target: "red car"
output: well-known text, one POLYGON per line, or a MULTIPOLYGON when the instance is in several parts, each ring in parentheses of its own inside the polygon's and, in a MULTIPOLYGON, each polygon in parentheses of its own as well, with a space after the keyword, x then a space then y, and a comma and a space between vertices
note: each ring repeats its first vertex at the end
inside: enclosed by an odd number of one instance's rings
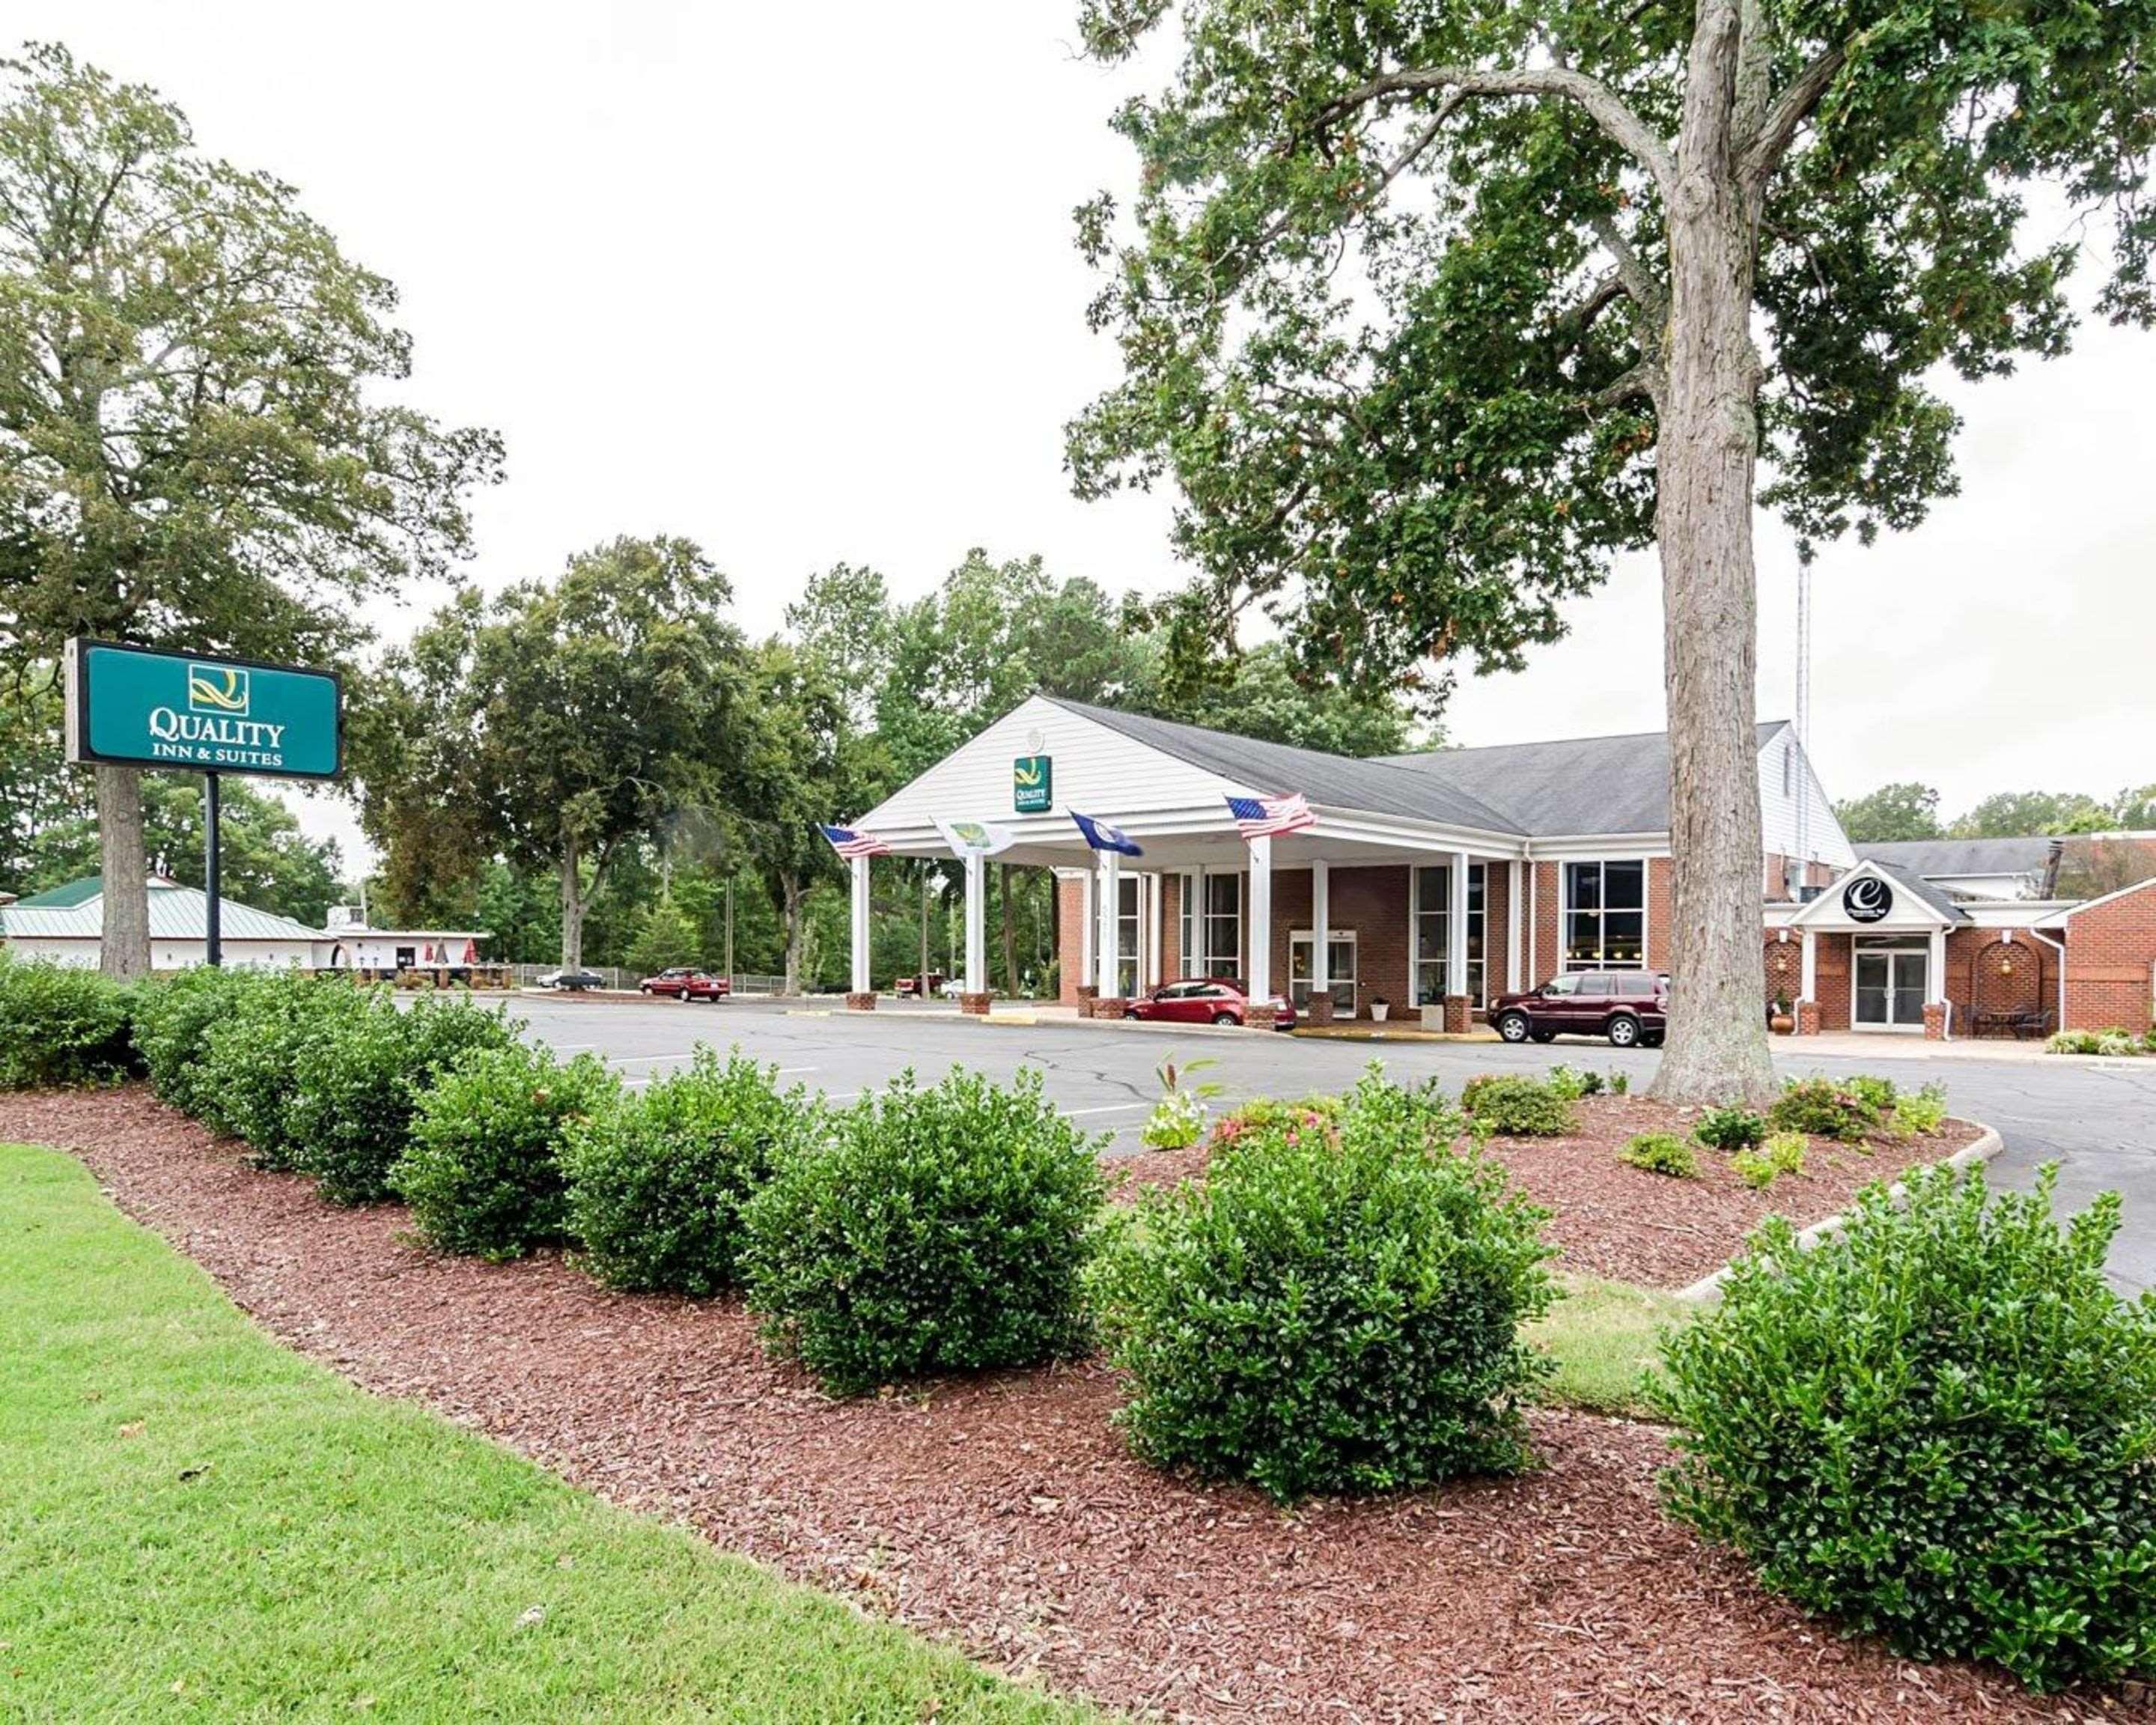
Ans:
POLYGON ((731 991, 731 979, 687 967, 674 967, 644 979, 639 984, 641 993, 654 996, 668 996, 685 1000, 716 1001, 729 997, 731 991))
POLYGON ((1605 1038, 1614 1047, 1660 1046, 1666 1033, 1670 979, 1666 973, 1627 970, 1579 972, 1559 975, 1534 992, 1501 995, 1489 1011, 1489 1021, 1505 1041, 1546 1043, 1560 1034, 1605 1038))
MULTIPOLYGON (((1127 1004, 1126 1017, 1154 1022, 1242 1025, 1245 1021, 1249 999, 1241 981, 1217 978, 1187 978, 1163 984, 1127 1004)), ((1293 1029, 1296 1017, 1291 1000, 1276 995, 1271 1003, 1276 1011, 1275 1029, 1293 1029)))

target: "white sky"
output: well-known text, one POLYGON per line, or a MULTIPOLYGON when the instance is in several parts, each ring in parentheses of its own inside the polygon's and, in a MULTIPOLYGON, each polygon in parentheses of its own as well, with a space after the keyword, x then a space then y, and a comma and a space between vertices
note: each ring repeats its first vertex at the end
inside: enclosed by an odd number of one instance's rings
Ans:
MULTIPOLYGON (((1114 375, 1114 351, 1082 319, 1094 280, 1072 246, 1071 207, 1104 185, 1127 201, 1132 160, 1104 123, 1130 80, 1076 60, 1070 0, 838 0, 817 7, 629 1, 574 6, 384 0, 357 9, 247 0, 18 0, 5 26, 157 87, 188 112, 205 149, 290 180, 352 255, 398 282, 417 350, 413 400, 447 420, 493 425, 506 438, 508 481, 480 500, 475 577, 487 587, 556 571, 567 552, 622 531, 689 534, 732 575, 744 626, 768 631, 807 574, 840 559, 874 563, 904 598, 932 588, 972 543, 1119 588, 1174 584, 1160 500, 1077 503, 1061 471, 1061 424, 1114 375)), ((1963 491, 1912 536, 1829 552, 1816 572, 1813 751, 1832 795, 1911 777, 1938 785, 1950 814, 1996 788, 2115 789, 2155 779, 2156 339, 2091 326, 2069 359, 1961 393, 1963 491)), ((1466 744, 1661 726, 1660 599, 1653 559, 1634 557, 1571 611, 1574 635, 1517 675, 1464 684, 1449 729, 1466 744)), ((1791 710, 1795 558, 1786 533, 1761 520, 1761 716, 1791 710)), ((302 821, 357 852, 356 826, 341 806, 307 803, 302 821)), ((386 634, 405 633, 432 596, 379 619, 386 634)))

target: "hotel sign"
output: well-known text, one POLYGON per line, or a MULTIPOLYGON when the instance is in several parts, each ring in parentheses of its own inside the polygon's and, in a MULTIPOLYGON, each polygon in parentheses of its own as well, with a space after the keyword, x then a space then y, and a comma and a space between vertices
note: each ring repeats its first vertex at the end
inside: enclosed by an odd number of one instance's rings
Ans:
POLYGON ((316 779, 335 778, 341 768, 341 684, 334 674, 78 639, 69 642, 66 663, 68 759, 146 768, 316 779))
POLYGON ((1018 757, 1014 763, 1014 810, 1019 814, 1035 814, 1049 812, 1052 803, 1052 758, 1045 754, 1031 754, 1018 757))
POLYGON ((1876 923, 1887 917, 1894 904, 1892 890, 1886 880, 1876 875, 1863 875, 1852 879, 1844 890, 1842 899, 1844 911, 1852 922, 1866 924, 1876 923))

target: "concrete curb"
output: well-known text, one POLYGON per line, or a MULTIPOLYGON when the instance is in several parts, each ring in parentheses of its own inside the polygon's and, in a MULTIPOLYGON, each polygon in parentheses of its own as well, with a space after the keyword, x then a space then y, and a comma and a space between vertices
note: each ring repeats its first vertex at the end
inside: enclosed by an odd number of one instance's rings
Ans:
MULTIPOLYGON (((2004 1150, 2004 1140, 1996 1130, 1980 1122, 1970 1122, 1979 1127, 1979 1137, 1938 1165, 1961 1170, 1988 1163, 2004 1150)), ((1671 1295, 1675 1300, 1689 1304, 1708 1304, 1718 1298, 1729 1271, 1727 1266, 1671 1295)), ((1809 1250, 1847 1225, 1846 1213, 1837 1213, 1799 1230, 1797 1238, 1800 1249, 1809 1250)), ((1906 1193, 1905 1183, 1897 1179, 1888 1189, 1890 1196, 1898 1199, 1906 1193)))

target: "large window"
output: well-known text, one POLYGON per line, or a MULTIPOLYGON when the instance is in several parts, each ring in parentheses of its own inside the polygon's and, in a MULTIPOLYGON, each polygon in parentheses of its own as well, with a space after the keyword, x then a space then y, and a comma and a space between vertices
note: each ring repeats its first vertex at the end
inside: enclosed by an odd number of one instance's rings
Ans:
MULTIPOLYGON (((1327 960, 1329 990, 1337 1011, 1352 1015, 1355 1009, 1357 969, 1357 941, 1354 931, 1328 931, 1327 960)), ((1313 931, 1299 930, 1290 932, 1291 998, 1297 1009, 1306 1008, 1311 997, 1315 956, 1315 937, 1313 931)))
POLYGON ((1238 874, 1208 875, 1204 881, 1205 976, 1231 978, 1241 975, 1242 877, 1238 874))
POLYGON ((1188 870, 1178 876, 1178 974, 1185 977, 1198 975, 1197 954, 1197 875, 1188 870))
MULTIPOLYGON (((1450 865, 1417 868, 1414 880, 1414 990, 1417 1004, 1440 1003, 1448 992, 1450 898, 1450 865)), ((1486 873, 1484 865, 1471 864, 1467 880, 1467 968, 1463 992, 1476 1001, 1485 999, 1485 911, 1486 873)))
POLYGON ((1142 921, 1142 879, 1135 875, 1119 875, 1117 916, 1117 991, 1119 997, 1128 999, 1141 992, 1142 921))
POLYGON ((1642 968, 1645 963, 1645 863, 1642 860, 1571 862, 1565 865, 1563 964, 1568 969, 1642 968))

